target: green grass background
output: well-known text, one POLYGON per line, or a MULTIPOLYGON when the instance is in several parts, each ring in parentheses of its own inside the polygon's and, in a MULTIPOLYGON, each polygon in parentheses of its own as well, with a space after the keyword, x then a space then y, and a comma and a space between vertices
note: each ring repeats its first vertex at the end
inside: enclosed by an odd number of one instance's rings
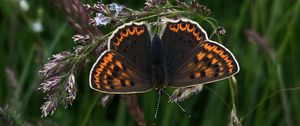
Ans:
MULTIPOLYGON (((236 76, 238 88, 236 103, 238 115, 245 126, 300 126, 300 90, 295 88, 300 86, 300 37, 300 0, 200 0, 212 10, 212 17, 218 20, 220 25, 226 28, 226 35, 222 38, 223 44, 231 50, 239 62, 241 70, 236 76), (268 40, 270 47, 274 49, 277 55, 274 61, 263 49, 247 40, 245 30, 252 30, 263 36, 268 40)), ((38 71, 47 60, 50 55, 65 50, 71 50, 74 45, 72 38, 74 32, 62 15, 48 0, 28 0, 30 7, 29 11, 25 12, 20 9, 16 0, 0 0, 0 106, 8 106, 20 114, 20 120, 24 120, 34 125, 76 125, 83 126, 87 125, 112 126, 132 126, 137 125, 130 115, 124 102, 116 96, 105 109, 99 105, 97 92, 90 89, 88 83, 88 74, 93 61, 84 67, 76 79, 78 91, 76 99, 71 107, 65 109, 61 105, 52 116, 41 119, 40 107, 43 102, 43 94, 37 90, 40 82, 38 71), (20 90, 18 97, 13 96, 16 90, 10 86, 12 82, 5 73, 7 68, 12 69, 15 73, 20 90), (40 33, 34 32, 30 26, 32 22, 40 19, 44 30, 40 33)), ((231 104, 230 89, 228 79, 209 85, 199 94, 183 102, 183 106, 191 113, 192 117, 186 120, 181 111, 176 105, 168 103, 167 97, 163 95, 162 104, 159 113, 159 125, 166 126, 171 125, 192 126, 219 126, 228 125, 231 104)), ((157 98, 155 90, 148 93, 140 95, 140 105, 144 112, 147 124, 152 125, 154 110, 157 98)), ((114 2, 124 4, 128 7, 136 9, 143 7, 144 0, 119 0, 114 2)), ((86 0, 85 3, 94 3, 86 0)))

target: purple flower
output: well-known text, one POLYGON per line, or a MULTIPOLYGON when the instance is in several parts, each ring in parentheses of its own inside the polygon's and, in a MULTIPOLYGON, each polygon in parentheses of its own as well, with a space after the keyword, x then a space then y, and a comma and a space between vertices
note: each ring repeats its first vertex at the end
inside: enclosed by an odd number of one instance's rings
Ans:
POLYGON ((111 3, 113 4, 108 4, 110 10, 115 12, 114 16, 117 16, 121 13, 125 6, 124 5, 120 5, 116 3, 111 3))
POLYGON ((42 69, 42 70, 39 71, 39 74, 45 77, 48 77, 48 72, 49 74, 51 70, 52 72, 53 68, 58 64, 55 62, 49 62, 47 63, 46 63, 42 69))
POLYGON ((101 13, 97 13, 96 16, 95 18, 94 16, 94 22, 95 24, 93 25, 97 26, 106 25, 111 22, 111 18, 107 17, 101 13))
POLYGON ((75 81, 75 77, 73 73, 72 73, 68 76, 65 86, 65 90, 67 93, 68 94, 67 99, 67 103, 65 104, 66 108, 68 105, 72 105, 73 100, 76 98, 76 94, 75 81))
POLYGON ((42 116, 40 117, 44 118, 42 117, 47 117, 49 114, 52 115, 56 109, 57 107, 58 102, 57 99, 50 99, 42 105, 40 109, 42 110, 42 116))
POLYGON ((97 3, 93 5, 94 10, 98 12, 99 13, 103 13, 107 15, 109 15, 110 11, 110 9, 104 4, 100 2, 97 2, 97 3))
POLYGON ((75 44, 84 45, 88 43, 90 39, 90 36, 88 35, 81 35, 77 34, 73 36, 72 39, 74 40, 75 44))
POLYGON ((52 55, 52 57, 48 59, 52 62, 59 62, 65 59, 67 58, 65 57, 68 57, 71 53, 67 51, 63 51, 63 52, 56 54, 52 55))
POLYGON ((166 0, 148 0, 144 3, 146 4, 146 8, 151 7, 153 7, 157 5, 164 5, 166 2, 166 0))
POLYGON ((226 32, 225 28, 221 26, 220 26, 216 29, 216 33, 222 35, 224 35, 226 32))
POLYGON ((46 63, 42 69, 42 70, 39 71, 40 75, 44 76, 45 77, 49 77, 47 76, 54 74, 57 70, 58 72, 60 68, 64 66, 61 64, 59 64, 60 62, 64 60, 71 55, 71 53, 67 51, 62 52, 57 54, 54 54, 53 56, 48 59, 49 60, 48 63, 46 63))
POLYGON ((55 77, 52 77, 46 80, 42 83, 41 82, 41 87, 38 88, 38 89, 43 91, 44 93, 49 91, 53 89, 53 87, 54 87, 60 82, 61 78, 62 77, 57 76, 53 76, 55 77))

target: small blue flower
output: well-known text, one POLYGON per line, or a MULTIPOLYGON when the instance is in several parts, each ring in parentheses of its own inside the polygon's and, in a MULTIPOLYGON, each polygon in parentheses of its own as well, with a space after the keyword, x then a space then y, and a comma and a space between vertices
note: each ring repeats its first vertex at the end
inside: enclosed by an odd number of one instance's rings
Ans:
POLYGON ((94 17, 95 24, 96 26, 103 25, 108 25, 106 24, 110 23, 111 19, 108 17, 107 17, 101 13, 97 13, 96 16, 97 17, 94 17))
POLYGON ((122 5, 115 3, 111 3, 113 4, 108 4, 110 10, 115 12, 115 15, 118 15, 121 11, 122 13, 122 9, 123 10, 125 6, 123 5, 122 5))

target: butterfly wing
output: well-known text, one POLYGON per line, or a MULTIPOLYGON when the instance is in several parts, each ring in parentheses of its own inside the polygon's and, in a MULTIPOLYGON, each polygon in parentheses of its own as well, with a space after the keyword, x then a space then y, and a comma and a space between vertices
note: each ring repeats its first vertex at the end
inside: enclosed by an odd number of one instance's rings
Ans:
POLYGON ((150 71, 150 64, 151 62, 149 56, 150 58, 150 48, 151 40, 149 32, 145 23, 137 23, 131 22, 129 23, 124 25, 120 27, 116 30, 115 31, 109 40, 108 48, 111 50, 115 50, 117 52, 121 54, 133 63, 136 67, 138 69, 142 71, 145 71, 145 73, 149 73, 150 71))
POLYGON ((148 91, 152 88, 152 85, 150 85, 150 80, 147 80, 147 75, 146 75, 142 72, 141 71, 136 69, 135 65, 129 60, 122 55, 115 51, 111 50, 106 50, 108 51, 103 52, 94 65, 91 71, 90 72, 90 86, 91 88, 100 92, 114 94, 123 94, 140 93, 148 91))
POLYGON ((161 38, 165 48, 166 62, 167 66, 167 70, 170 76, 185 60, 190 57, 188 57, 189 53, 193 52, 192 50, 196 48, 196 47, 201 45, 199 44, 208 38, 207 37, 205 31, 199 28, 201 26, 196 26, 198 25, 193 22, 188 20, 182 20, 184 19, 178 20, 170 20, 170 19, 166 21, 166 23, 165 28, 161 38))
POLYGON ((149 33, 147 27, 144 23, 137 23, 132 22, 122 25, 114 31, 109 40, 108 45, 108 50, 103 53, 98 59, 94 65, 90 73, 90 87, 100 92, 115 94, 123 94, 140 93, 148 91, 153 87, 150 80, 151 78, 149 74, 150 68, 150 45, 151 41, 149 33))
POLYGON ((187 87, 199 84, 203 84, 215 81, 226 78, 233 75, 239 71, 239 66, 231 52, 223 46, 219 44, 208 39, 206 33, 199 24, 193 21, 186 19, 182 19, 178 20, 171 20, 167 22, 164 32, 162 36, 162 40, 166 48, 166 59, 167 69, 169 76, 169 86, 174 87, 187 87))

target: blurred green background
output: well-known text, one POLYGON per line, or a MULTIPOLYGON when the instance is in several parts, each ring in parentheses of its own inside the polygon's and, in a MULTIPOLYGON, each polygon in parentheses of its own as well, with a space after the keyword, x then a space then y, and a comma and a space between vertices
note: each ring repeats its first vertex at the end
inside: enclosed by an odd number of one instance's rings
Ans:
MULTIPOLYGON (((226 35, 222 37, 223 44, 233 52, 239 62, 241 70, 236 76, 238 88, 236 103, 238 116, 241 120, 243 125, 250 126, 300 126, 300 69, 299 65, 300 57, 300 41, 299 37, 300 31, 300 0, 201 0, 202 4, 207 5, 211 10, 211 16, 219 21, 219 25, 226 27, 226 35)), ((109 126, 114 125, 118 126, 137 125, 130 115, 124 102, 117 97, 105 108, 101 107, 98 102, 99 98, 98 93, 90 89, 88 83, 89 71, 94 61, 84 67, 76 79, 78 91, 77 96, 72 106, 66 109, 61 105, 52 116, 41 119, 40 107, 43 102, 44 94, 37 90, 40 83, 40 78, 38 71, 51 55, 66 50, 71 50, 75 44, 71 38, 75 32, 68 24, 61 13, 47 0, 28 0, 28 9, 19 7, 22 0, 0 0, 0 108, 7 106, 15 112, 9 113, 18 121, 35 125, 93 125, 109 126)), ((187 126, 191 125, 212 126, 219 126, 228 125, 230 116, 231 106, 230 87, 227 79, 210 85, 199 94, 181 103, 191 115, 191 119, 186 119, 179 108, 175 105, 167 102, 169 98, 162 96, 162 105, 159 111, 158 124, 163 126, 174 125, 187 126)), ((148 93, 139 95, 140 99, 139 103, 145 115, 145 119, 148 125, 152 125, 154 110, 157 98, 155 90, 148 93)), ((112 2, 123 4, 134 9, 141 9, 144 5, 144 1, 138 0, 117 0, 112 2)), ((86 0, 82 3, 95 3, 86 0)))

